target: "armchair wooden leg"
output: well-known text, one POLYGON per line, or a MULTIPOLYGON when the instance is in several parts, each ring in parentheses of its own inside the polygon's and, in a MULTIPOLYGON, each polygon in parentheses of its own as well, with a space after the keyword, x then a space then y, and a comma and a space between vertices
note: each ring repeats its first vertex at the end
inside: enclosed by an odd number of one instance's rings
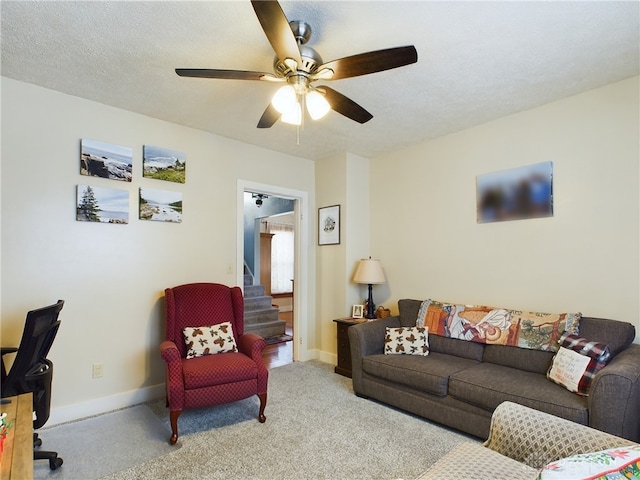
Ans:
POLYGON ((266 416, 265 418, 264 411, 266 406, 267 398, 267 392, 258 394, 260 401, 259 417, 258 418, 260 423, 264 423, 266 420, 266 416))
POLYGON ((183 410, 178 410, 176 411, 170 411, 170 422, 171 426, 172 434, 169 441, 172 446, 177 442, 178 434, 178 429, 177 424, 178 418, 181 414, 183 410))

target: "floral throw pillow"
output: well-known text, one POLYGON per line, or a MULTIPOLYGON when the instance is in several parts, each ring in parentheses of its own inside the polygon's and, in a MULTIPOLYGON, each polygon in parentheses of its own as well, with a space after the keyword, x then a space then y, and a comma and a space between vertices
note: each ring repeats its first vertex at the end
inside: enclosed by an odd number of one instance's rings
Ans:
POLYGON ((538 476, 538 480, 570 480, 587 479, 612 480, 640 478, 640 444, 626 447, 618 447, 596 452, 576 455, 558 460, 546 465, 538 476))
POLYGON ((559 339, 560 348, 554 358, 547 374, 547 378, 582 396, 588 396, 592 381, 598 371, 602 369, 608 362, 610 358, 610 352, 607 345, 599 342, 590 342, 583 338, 565 331, 559 339))
POLYGON ((427 327, 397 327, 399 328, 386 327, 384 355, 399 354, 420 355, 425 356, 429 354, 428 331, 427 327))
POLYGON ((211 354, 234 352, 238 351, 234 336, 231 322, 225 322, 216 325, 201 327, 186 327, 183 331, 186 346, 188 350, 186 357, 188 359, 211 354))

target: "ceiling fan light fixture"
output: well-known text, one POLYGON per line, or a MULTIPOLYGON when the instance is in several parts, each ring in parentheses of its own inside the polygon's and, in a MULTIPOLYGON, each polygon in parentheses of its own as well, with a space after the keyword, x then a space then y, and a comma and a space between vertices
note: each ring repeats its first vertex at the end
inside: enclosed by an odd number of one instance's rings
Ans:
POLYGON ((310 90, 306 95, 306 107, 310 115, 313 120, 318 120, 325 116, 330 110, 330 106, 328 102, 322 94, 314 90, 310 90))
POLYGON ((300 104, 296 101, 294 105, 287 111, 282 113, 281 120, 282 122, 290 124, 299 126, 302 122, 302 112, 300 104))
POLYGON ((280 113, 284 115, 288 112, 290 112, 295 109, 296 105, 298 104, 297 97, 294 87, 290 85, 285 85, 280 88, 274 95, 271 102, 274 108, 280 113))

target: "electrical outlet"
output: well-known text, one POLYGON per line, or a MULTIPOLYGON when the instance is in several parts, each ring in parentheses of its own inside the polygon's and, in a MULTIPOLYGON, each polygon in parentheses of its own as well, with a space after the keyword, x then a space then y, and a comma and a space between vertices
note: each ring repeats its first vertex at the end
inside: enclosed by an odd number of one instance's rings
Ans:
POLYGON ((101 363, 96 363, 92 365, 92 378, 102 378, 103 376, 103 371, 104 365, 101 363))

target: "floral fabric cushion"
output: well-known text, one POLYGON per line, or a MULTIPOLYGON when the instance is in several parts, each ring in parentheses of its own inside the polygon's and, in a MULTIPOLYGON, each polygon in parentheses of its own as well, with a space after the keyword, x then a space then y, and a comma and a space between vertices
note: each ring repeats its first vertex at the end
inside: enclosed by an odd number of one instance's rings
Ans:
POLYGON ((599 342, 590 342, 586 339, 565 331, 559 341, 560 348, 553 360, 547 375, 548 379, 563 386, 573 392, 583 396, 588 396, 592 381, 598 371, 602 369, 608 362, 610 358, 610 352, 607 345, 599 342))
POLYGON ((636 444, 626 447, 618 447, 592 453, 580 454, 558 460, 546 465, 538 476, 538 480, 568 480, 587 479, 610 480, 640 478, 640 445, 636 444))
POLYGON ((582 313, 552 313, 532 312, 478 305, 461 305, 426 299, 421 305, 415 325, 428 327, 430 333, 437 335, 481 343, 517 346, 521 348, 554 351, 558 350, 558 340, 561 332, 566 331, 577 334, 582 313))
POLYGON ((428 329, 424 327, 400 327, 398 328, 386 327, 384 355, 395 354, 399 354, 420 355, 425 356, 429 354, 428 333, 428 329))
POLYGON ((225 322, 220 324, 204 327, 186 327, 183 331, 186 345, 188 349, 186 357, 188 359, 210 354, 234 352, 238 351, 234 336, 231 322, 225 322))

